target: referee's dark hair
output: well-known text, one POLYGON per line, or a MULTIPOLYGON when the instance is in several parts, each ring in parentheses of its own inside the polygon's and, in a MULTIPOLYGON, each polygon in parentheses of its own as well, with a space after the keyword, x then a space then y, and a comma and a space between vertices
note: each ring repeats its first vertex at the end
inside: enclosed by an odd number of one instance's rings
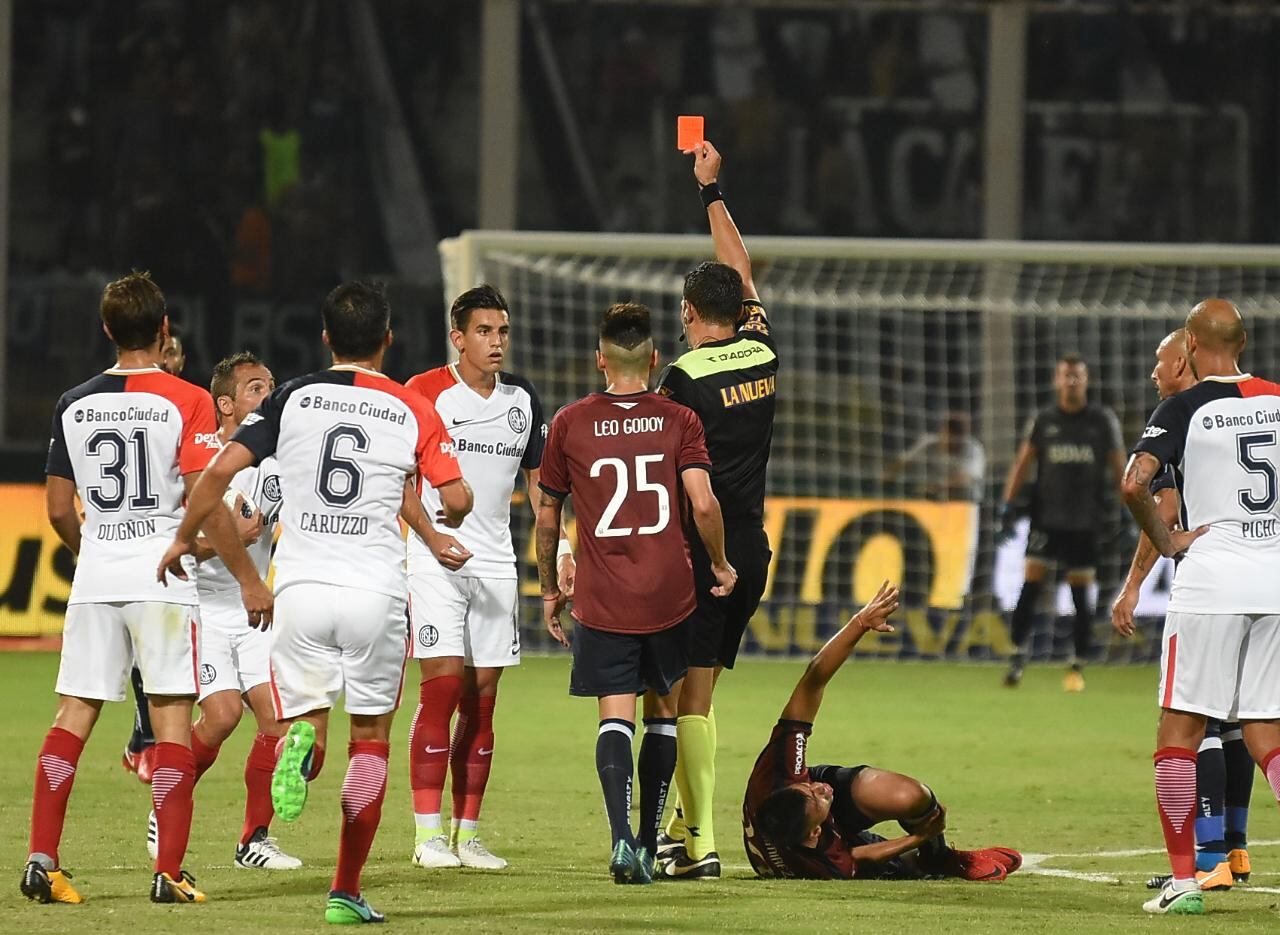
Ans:
POLYGON ((103 291, 100 306, 101 318, 116 346, 122 350, 136 350, 149 347, 157 340, 167 313, 164 296, 148 272, 135 271, 107 284, 103 291))
POLYGON ((371 358, 383 345, 390 327, 390 306, 382 282, 352 281, 338 286, 327 296, 322 308, 322 318, 330 349, 336 356, 348 359, 371 358))
POLYGON ((810 833, 806 811, 807 796, 800 790, 789 786, 776 790, 766 797, 756 810, 753 823, 764 835, 780 846, 799 846, 810 833))
POLYGON ((706 261, 693 268, 684 278, 683 297, 697 312, 702 319, 710 324, 736 326, 742 314, 743 286, 740 274, 727 264, 711 261, 706 261))
POLYGON ((494 309, 509 313, 509 306, 501 293, 495 286, 485 283, 463 292, 453 302, 449 312, 451 328, 465 333, 473 311, 480 309, 494 309))

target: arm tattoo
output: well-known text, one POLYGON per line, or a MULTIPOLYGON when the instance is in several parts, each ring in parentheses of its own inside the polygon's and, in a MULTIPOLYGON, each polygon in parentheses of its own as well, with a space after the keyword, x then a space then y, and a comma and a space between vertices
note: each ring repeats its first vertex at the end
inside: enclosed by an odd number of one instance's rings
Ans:
POLYGON ((554 527, 549 528, 539 525, 536 531, 536 539, 537 561, 542 594, 552 594, 558 591, 556 568, 556 553, 559 537, 558 529, 554 527))

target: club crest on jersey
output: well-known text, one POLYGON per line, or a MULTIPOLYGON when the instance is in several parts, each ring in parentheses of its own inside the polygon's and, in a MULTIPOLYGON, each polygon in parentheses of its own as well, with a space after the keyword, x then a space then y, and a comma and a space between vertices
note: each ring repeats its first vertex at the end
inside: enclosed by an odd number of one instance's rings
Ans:
POLYGON ((269 475, 264 482, 262 491, 265 498, 274 501, 279 501, 281 498, 280 483, 277 475, 269 475))
POLYGON ((512 407, 508 412, 508 421, 512 430, 517 433, 523 433, 528 427, 528 418, 524 411, 518 407, 512 407))
POLYGON ((199 676, 200 684, 206 686, 212 684, 216 677, 216 669, 211 665, 207 663, 200 664, 199 676))
POLYGON ((428 624, 421 627, 418 632, 418 641, 424 647, 428 648, 432 647, 438 642, 439 636, 438 630, 433 626, 428 624))
POLYGON ((1211 417, 1205 416, 1202 423, 1203 427, 1207 430, 1212 429, 1213 425, 1213 421, 1211 417))

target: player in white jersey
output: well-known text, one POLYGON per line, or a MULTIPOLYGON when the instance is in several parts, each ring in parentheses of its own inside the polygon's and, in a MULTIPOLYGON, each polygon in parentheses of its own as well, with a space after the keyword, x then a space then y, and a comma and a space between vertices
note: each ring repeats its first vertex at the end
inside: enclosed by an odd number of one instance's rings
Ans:
MULTIPOLYGON (((460 463, 477 496, 475 508, 452 536, 443 535, 434 548, 412 533, 408 538, 411 630, 411 651, 421 667, 420 701, 411 727, 409 759, 415 821, 414 863, 427 868, 464 866, 491 870, 505 868, 506 861, 490 853, 477 837, 478 819, 494 753, 493 718, 499 679, 505 668, 519 664, 518 578, 510 528, 512 493, 522 472, 533 505, 547 429, 540 400, 531 382, 502 370, 509 343, 509 308, 499 290, 484 284, 460 294, 450 308, 451 341, 459 356, 458 362, 419 374, 405 384, 433 403, 455 440, 460 463), (440 814, 446 772, 451 768, 453 784, 451 836, 444 836, 440 814), (456 709, 459 715, 451 739, 450 724, 456 709)), ((564 545, 560 560, 561 578, 572 576, 572 557, 564 545)), ((424 505, 435 516, 439 510, 438 497, 425 490, 424 505)))
POLYGON ((1151 542, 1165 557, 1184 553, 1175 574, 1164 631, 1155 771, 1157 803, 1173 874, 1159 894, 1143 906, 1150 913, 1199 914, 1204 908, 1195 875, 1193 814, 1196 800, 1196 758, 1208 718, 1241 720, 1247 745, 1280 798, 1280 574, 1280 385, 1241 372, 1237 364, 1247 338, 1238 309, 1225 300, 1207 300, 1194 307, 1186 322, 1187 354, 1200 383, 1163 401, 1152 416, 1126 468, 1123 498, 1151 542), (1171 466, 1182 503, 1182 530, 1170 531, 1159 515, 1149 486, 1164 467, 1171 466))
MULTIPOLYGON (((196 553, 201 562, 196 579, 202 623, 199 645, 199 703, 201 713, 190 734, 198 781, 215 762, 221 746, 239 724, 246 705, 253 713, 258 727, 244 769, 246 792, 245 817, 235 856, 235 866, 250 869, 297 869, 302 861, 282 852, 268 832, 273 814, 270 791, 277 744, 286 731, 275 715, 269 684, 270 633, 247 626, 238 583, 204 540, 198 540, 196 553)), ((266 578, 271 556, 272 534, 281 506, 281 489, 275 457, 241 470, 232 480, 226 498, 234 508, 238 527, 249 527, 242 535, 259 575, 266 578)), ((221 361, 213 369, 210 391, 217 409, 219 446, 225 445, 242 422, 276 386, 270 370, 253 354, 244 350, 221 361)), ((155 849, 154 812, 149 823, 148 844, 155 849)))
POLYGON ((379 372, 391 339, 390 310, 382 286, 357 282, 335 288, 323 304, 324 340, 333 353, 334 367, 284 383, 247 416, 191 494, 188 513, 163 560, 167 566, 194 549, 198 525, 216 509, 229 484, 243 470, 275 454, 280 478, 282 533, 275 556, 275 609, 270 683, 277 717, 290 724, 271 782, 274 812, 285 821, 295 820, 306 801, 307 782, 318 773, 325 749, 329 711, 342 693, 350 719, 349 766, 341 793, 343 816, 337 865, 325 916, 332 923, 380 922, 383 918, 360 896, 360 875, 379 823, 386 785, 389 732, 399 697, 406 652, 406 580, 398 515, 404 505, 411 525, 433 536, 411 484, 419 474, 437 491, 448 523, 456 526, 472 508, 472 494, 461 473, 450 436, 430 403, 379 372))
MULTIPOLYGON (((200 902, 205 899, 181 867, 190 829, 195 766, 189 745, 192 709, 198 689, 197 643, 199 619, 195 581, 179 581, 168 588, 151 571, 183 517, 183 499, 216 450, 214 411, 209 393, 162 371, 158 365, 168 326, 163 295, 146 274, 135 273, 107 285, 100 305, 104 330, 116 346, 117 365, 62 395, 55 412, 47 466, 47 504, 51 525, 78 559, 64 624, 62 655, 56 690, 60 697, 57 716, 38 755, 29 858, 20 887, 26 896, 44 902, 81 902, 60 868, 58 850, 68 800, 81 754, 105 701, 123 701, 130 668, 136 657, 149 701, 156 740, 152 794, 161 840, 150 897, 157 902, 200 902), (84 508, 83 522, 76 505, 77 495, 84 508)), ((235 533, 228 511, 210 510, 205 527, 243 587, 245 605, 260 611, 272 602, 235 533)))

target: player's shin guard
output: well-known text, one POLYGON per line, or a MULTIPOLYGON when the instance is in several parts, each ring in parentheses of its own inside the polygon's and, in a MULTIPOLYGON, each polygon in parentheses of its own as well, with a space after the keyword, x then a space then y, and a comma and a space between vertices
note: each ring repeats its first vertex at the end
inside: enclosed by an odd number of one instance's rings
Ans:
MULTIPOLYGON (((950 849, 943 835, 939 834, 927 841, 917 849, 922 865, 931 872, 936 872, 948 855, 950 849)), ((936 797, 929 789, 929 803, 914 817, 900 820, 899 825, 910 835, 936 813, 939 807, 936 797)))
POLYGON ((193 725, 190 738, 190 748, 193 755, 195 766, 195 781, 198 782, 205 772, 212 766, 220 752, 220 746, 211 746, 203 742, 199 737, 193 725))
POLYGON ((1025 581, 1012 614, 1011 623, 1011 638, 1017 654, 1024 655, 1029 651, 1029 640, 1036 610, 1043 588, 1043 582, 1035 581, 1025 581))
POLYGON ((351 741, 348 746, 350 761, 341 792, 342 822, 337 864, 331 890, 356 896, 360 894, 360 877, 379 824, 386 788, 389 751, 389 744, 381 741, 351 741))
POLYGON ((84 747, 84 741, 68 731, 55 727, 48 732, 38 755, 36 767, 29 846, 30 859, 37 859, 37 855, 44 855, 50 863, 44 869, 49 871, 59 868, 58 849, 65 819, 67 804, 74 782, 79 759, 84 747))
POLYGON ((1195 875, 1194 826, 1192 819, 1196 802, 1196 752, 1184 748, 1166 747, 1155 751, 1154 762, 1156 800, 1174 879, 1193 880, 1195 875))
POLYGON ((681 804, 687 829, 685 840, 688 856, 696 861, 716 850, 714 837, 713 806, 715 783, 715 732, 708 717, 686 714, 677 719, 677 760, 675 776, 680 793, 681 804))
POLYGON ((1225 774, 1225 841, 1230 850, 1245 849, 1247 845, 1248 814, 1254 778, 1254 763, 1243 740, 1242 732, 1239 723, 1223 724, 1221 736, 1223 747, 1225 774))
POLYGON ((278 738, 259 733, 255 736, 245 763, 244 776, 246 791, 246 800, 244 822, 239 844, 246 845, 258 829, 269 827, 274 814, 271 798, 271 780, 276 758, 275 754, 278 738))
POLYGON ((1227 849, 1225 841, 1225 789, 1226 773, 1222 742, 1218 736, 1204 738, 1198 751, 1196 764, 1197 778, 1197 809, 1195 823, 1195 836, 1198 849, 1196 861, 1198 871, 1209 871, 1226 859, 1227 849))
POLYGON ((1088 585, 1072 585, 1071 591, 1075 614, 1073 625, 1073 649, 1074 653, 1073 664, 1081 665, 1088 660, 1092 651, 1092 630, 1094 611, 1090 598, 1088 585))
POLYGON ((441 833, 441 805, 450 756, 450 724, 461 697, 462 681, 459 676, 440 676, 423 681, 420 686, 420 699, 410 727, 409 761, 413 808, 419 841, 441 833))
POLYGON ((638 759, 638 770, 641 794, 639 842, 651 855, 657 852, 657 838, 676 763, 676 719, 646 718, 644 722, 644 733, 638 759))
POLYGON ((634 840, 630 824, 630 812, 633 772, 632 745, 635 727, 633 723, 622 719, 608 718, 600 722, 596 748, 596 765, 611 831, 611 845, 615 847, 620 840, 630 843, 634 840))
POLYGON ((450 758, 452 777, 452 791, 453 819, 456 824, 458 843, 462 843, 475 836, 484 795, 491 770, 494 748, 493 714, 496 704, 496 695, 464 696, 460 703, 459 725, 465 724, 465 733, 455 732, 450 758))
POLYGON ((163 742, 155 745, 155 767, 151 789, 158 830, 158 851, 154 869, 158 873, 165 873, 175 880, 180 879, 182 863, 188 845, 193 809, 192 795, 196 776, 195 760, 191 750, 179 744, 163 742))

